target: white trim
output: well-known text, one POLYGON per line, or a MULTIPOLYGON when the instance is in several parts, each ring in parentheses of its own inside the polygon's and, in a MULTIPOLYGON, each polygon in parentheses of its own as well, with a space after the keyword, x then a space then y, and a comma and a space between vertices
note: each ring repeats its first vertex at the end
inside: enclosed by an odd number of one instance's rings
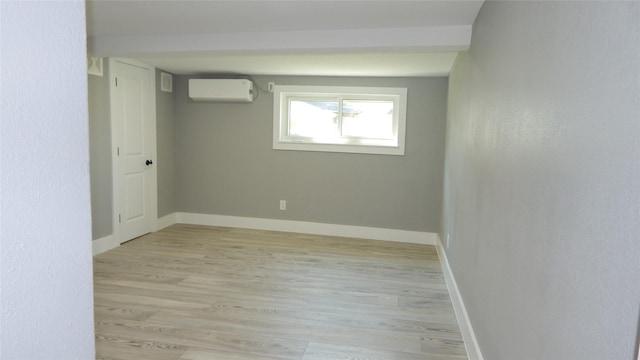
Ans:
POLYGON ((437 245, 437 234, 435 233, 379 228, 344 225, 309 222, 286 220, 241 217, 217 215, 177 212, 177 223, 244 228, 263 230, 281 231, 333 236, 337 236, 368 239, 431 245, 437 245))
MULTIPOLYGON (((313 151, 394 155, 405 155, 405 138, 407 95, 407 88, 377 87, 312 86, 282 85, 274 85, 273 90, 273 149, 278 150, 313 151), (324 138, 290 135, 290 123, 292 116, 290 106, 290 101, 297 100, 305 101, 310 100, 317 100, 334 102, 339 103, 338 107, 342 107, 342 101, 355 100, 376 100, 393 102, 393 127, 391 137, 387 139, 337 135, 330 135, 324 138)), ((342 111, 339 109, 337 117, 342 118, 342 111)), ((337 126, 342 130, 341 119, 337 126)))
POLYGON ((438 235, 436 247, 438 255, 440 259, 445 280, 452 302, 464 342, 467 354, 469 360, 484 360, 474 331, 466 310, 463 299, 460 293, 456 282, 452 272, 441 241, 438 235))
POLYGON ((158 231, 175 224, 177 223, 177 214, 179 213, 172 213, 157 219, 155 226, 154 231, 158 231))
POLYGON ((112 234, 96 240, 92 241, 92 248, 93 256, 95 256, 102 253, 115 248, 121 245, 117 238, 112 234))

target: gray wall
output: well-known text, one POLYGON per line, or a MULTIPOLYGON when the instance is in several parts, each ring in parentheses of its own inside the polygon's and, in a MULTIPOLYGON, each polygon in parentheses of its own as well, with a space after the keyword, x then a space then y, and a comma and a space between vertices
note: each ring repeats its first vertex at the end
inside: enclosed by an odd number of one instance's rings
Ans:
POLYGON ((99 239, 113 233, 112 219, 113 209, 111 138, 109 91, 109 71, 108 58, 103 58, 103 77, 88 75, 88 98, 89 120, 90 156, 91 190, 92 218, 92 239, 99 239))
POLYGON ((160 76, 161 70, 156 70, 156 122, 157 144, 157 157, 156 162, 157 166, 158 218, 176 212, 175 197, 175 159, 176 155, 175 138, 175 91, 170 93, 166 92, 160 90, 160 76))
POLYGON ((420 231, 437 232, 440 224, 447 78, 337 78, 315 77, 255 77, 257 84, 264 89, 271 80, 280 85, 323 85, 408 87, 406 156, 396 156, 288 151, 272 150, 273 94, 264 93, 252 104, 215 103, 195 103, 187 98, 187 77, 179 76, 176 82, 176 131, 177 135, 176 192, 177 209, 184 212, 306 221, 420 231), (282 199, 287 201, 287 211, 279 211, 277 202, 282 199))
POLYGON ((450 79, 448 112, 442 238, 450 235, 451 246, 446 251, 485 359, 633 359, 637 339, 640 277, 640 2, 492 2, 485 3, 475 23, 471 49, 458 57, 450 79))

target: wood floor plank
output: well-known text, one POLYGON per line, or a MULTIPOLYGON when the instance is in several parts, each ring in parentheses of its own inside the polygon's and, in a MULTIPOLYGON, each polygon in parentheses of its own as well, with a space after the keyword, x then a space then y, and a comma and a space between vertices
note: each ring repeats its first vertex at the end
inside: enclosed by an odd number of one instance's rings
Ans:
POLYGON ((263 354, 258 355, 252 354, 224 351, 213 349, 204 349, 195 347, 191 347, 182 355, 181 360, 213 360, 211 359, 220 360, 279 360, 280 358, 268 356, 263 354))
POLYGON ((130 337, 116 336, 112 336, 106 335, 96 332, 96 359, 129 360, 137 359, 144 360, 179 360, 188 347, 154 341, 145 341, 130 337))
POLYGON ((153 315, 147 322, 154 324, 175 324, 203 329, 212 329, 218 331, 225 331, 235 334, 268 334, 275 337, 296 340, 303 340, 333 343, 346 345, 351 344, 358 346, 380 349, 390 349, 401 348, 416 352, 421 352, 421 340, 418 334, 408 334, 368 330, 357 330, 353 328, 336 326, 330 326, 309 322, 304 322, 283 318, 278 320, 264 317, 241 317, 222 314, 203 312, 194 313, 186 312, 163 311, 153 315))
POLYGON ((365 313, 341 312, 334 311, 328 312, 311 311, 304 309, 295 310, 289 309, 268 309, 261 306, 243 307, 233 303, 233 306, 215 306, 204 311, 208 314, 231 316, 235 318, 260 319, 267 321, 276 321, 282 319, 313 325, 346 328, 359 331, 364 330, 373 330, 386 331, 401 334, 408 334, 413 335, 417 333, 428 335, 433 331, 444 332, 457 332, 457 323, 455 317, 450 316, 436 317, 431 317, 428 321, 416 319, 396 318, 372 311, 365 313))
POLYGON ((94 313, 96 318, 103 319, 118 319, 142 321, 146 320, 160 310, 152 310, 145 306, 133 306, 130 304, 123 306, 107 306, 103 305, 94 305, 94 313))
POLYGON ((216 359, 303 359, 456 360, 467 358, 434 246, 280 232, 178 224, 134 240, 94 258, 94 291, 97 358, 120 360, 134 359, 185 360, 216 359))
POLYGON ((431 355, 454 355, 466 358, 466 352, 465 348, 464 343, 461 339, 456 339, 453 337, 442 337, 438 336, 432 337, 425 336, 421 339, 422 347, 422 352, 427 353, 431 355))
POLYGON ((387 351, 375 350, 350 346, 341 346, 333 344, 310 343, 301 360, 345 360, 349 359, 356 360, 446 360, 461 360, 466 359, 466 355, 446 354, 434 354, 430 353, 427 358, 424 354, 418 354, 399 351, 387 351))
POLYGON ((171 343, 182 349, 197 348, 249 356, 263 355, 262 356, 288 360, 299 359, 307 346, 307 342, 279 338, 271 336, 231 333, 227 331, 217 331, 192 327, 181 322, 179 327, 167 325, 158 325, 150 322, 128 321, 105 321, 96 322, 96 331, 107 336, 116 336, 134 338, 146 343, 171 343))

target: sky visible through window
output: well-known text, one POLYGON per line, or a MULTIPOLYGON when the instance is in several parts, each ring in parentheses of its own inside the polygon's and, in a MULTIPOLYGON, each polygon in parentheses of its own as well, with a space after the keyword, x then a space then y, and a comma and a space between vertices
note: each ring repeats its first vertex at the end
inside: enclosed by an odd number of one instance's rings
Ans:
POLYGON ((393 138, 393 101, 381 100, 345 100, 341 101, 335 100, 291 100, 289 104, 290 110, 289 135, 314 138, 351 137, 356 138, 389 139, 393 138), (339 110, 342 105, 342 118, 339 110))

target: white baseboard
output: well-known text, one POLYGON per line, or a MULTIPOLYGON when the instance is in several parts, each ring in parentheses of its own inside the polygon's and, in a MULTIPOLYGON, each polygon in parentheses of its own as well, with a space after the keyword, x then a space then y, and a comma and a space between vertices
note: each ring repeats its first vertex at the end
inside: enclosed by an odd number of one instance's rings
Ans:
MULTIPOLYGON (((320 235, 337 236, 378 240, 431 245, 437 245, 439 241, 436 233, 356 226, 285 220, 241 217, 218 215, 190 213, 176 212, 157 219, 154 231, 158 231, 174 224, 179 223, 199 225, 233 227, 263 230, 293 232, 320 235)), ((114 248, 120 245, 114 234, 109 236, 93 241, 93 256, 114 248)))
POLYGON ((244 228, 263 230, 293 232, 320 235, 337 236, 390 241, 431 245, 437 245, 437 234, 435 233, 378 228, 332 224, 309 222, 285 220, 239 217, 230 216, 177 212, 176 223, 244 228))
POLYGON ((154 231, 158 231, 165 228, 175 224, 177 223, 177 214, 179 213, 172 213, 170 214, 157 219, 156 224, 154 231))
POLYGON ((442 265, 443 274, 452 302, 461 332, 469 360, 484 360, 474 331, 464 304, 463 300, 452 272, 445 251, 438 235, 436 248, 442 265))
MULTIPOLYGON (((154 232, 178 223, 213 226, 218 226, 301 233, 320 235, 337 236, 410 243, 429 245, 437 245, 439 236, 435 233, 379 228, 331 224, 285 220, 239 217, 218 215, 176 212, 156 219, 154 232)), ((93 241, 93 254, 95 255, 114 248, 120 245, 115 236, 111 235, 104 238, 93 241)))
POLYGON ((117 238, 113 234, 102 238, 92 241, 92 248, 93 256, 97 255, 106 251, 110 250, 119 246, 120 244, 117 238))

